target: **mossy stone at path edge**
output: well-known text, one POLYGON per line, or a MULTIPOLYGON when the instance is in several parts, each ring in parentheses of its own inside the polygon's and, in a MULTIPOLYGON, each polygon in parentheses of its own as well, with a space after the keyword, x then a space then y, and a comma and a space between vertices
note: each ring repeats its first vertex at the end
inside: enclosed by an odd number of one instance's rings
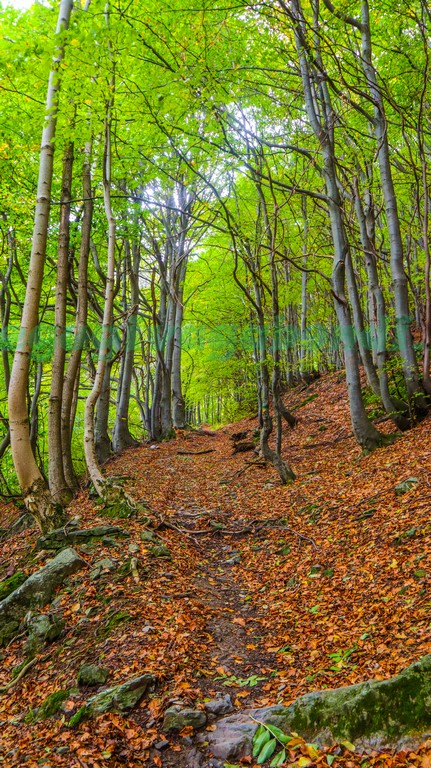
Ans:
POLYGON ((112 687, 100 692, 88 699, 86 705, 79 710, 71 719, 69 723, 72 727, 85 718, 89 718, 106 712, 111 710, 122 711, 130 709, 137 705, 145 694, 153 689, 156 683, 156 679, 154 675, 147 673, 122 684, 112 687))
POLYGON ((164 717, 162 729, 164 732, 175 731, 182 731, 184 727, 191 726, 196 729, 204 727, 207 722, 207 718, 205 712, 198 710, 183 708, 177 705, 175 705, 166 710, 164 717))
POLYGON ((218 721, 216 730, 209 734, 210 749, 218 759, 232 760, 250 752, 257 721, 275 725, 287 733, 295 732, 307 740, 322 746, 330 746, 343 739, 354 743, 361 749, 400 748, 404 745, 417 746, 431 734, 431 654, 404 669, 399 675, 382 681, 373 680, 337 689, 318 691, 304 695, 288 707, 278 706, 246 711, 218 721))

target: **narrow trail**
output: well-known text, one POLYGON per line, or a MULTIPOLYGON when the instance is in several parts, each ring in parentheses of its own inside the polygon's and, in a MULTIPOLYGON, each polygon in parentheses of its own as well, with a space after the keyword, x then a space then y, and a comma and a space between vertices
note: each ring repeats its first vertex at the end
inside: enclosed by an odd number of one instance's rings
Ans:
MULTIPOLYGON (((106 464, 105 474, 131 478, 127 487, 136 499, 145 499, 155 515, 113 519, 82 490, 69 509, 83 529, 111 522, 124 529, 128 538, 119 541, 105 540, 77 549, 88 565, 59 592, 52 610, 66 622, 64 636, 43 649, 35 666, 0 700, 1 754, 6 768, 47 763, 52 768, 148 768, 215 768, 209 757, 200 758, 193 730, 178 734, 163 733, 164 714, 172 704, 203 710, 208 699, 229 694, 235 711, 292 701, 308 691, 392 676, 431 650, 430 604, 431 582, 431 548, 429 458, 431 423, 429 418, 390 445, 363 457, 352 437, 342 375, 335 374, 289 394, 289 404, 301 418, 294 430, 285 429, 285 454, 298 476, 292 486, 281 486, 272 467, 246 466, 247 455, 233 455, 231 434, 240 430, 253 434, 257 420, 249 418, 221 429, 213 436, 191 432, 156 446, 143 443, 106 464), (107 713, 72 729, 66 723, 94 691, 76 688, 81 663, 97 663, 109 670, 107 685, 117 685, 149 671, 159 680, 155 692, 129 714, 107 713), (43 722, 29 717, 54 691, 69 691, 66 710, 43 722), (410 477, 417 479, 406 495, 396 495, 393 487, 410 477), (110 566, 94 579, 92 571, 105 558, 110 566), (151 535, 168 550, 157 554, 151 535), (134 557, 139 579, 133 579, 130 563, 134 557)), ((0 579, 15 571, 34 572, 53 555, 35 549, 36 529, 27 529, 3 543, 0 579)), ((1 651, 0 686, 7 684, 26 654, 24 632, 1 651)), ((6 508, 3 519, 17 512, 6 508)))
POLYGON ((250 597, 243 582, 235 573, 240 560, 239 550, 226 543, 218 543, 213 541, 207 551, 207 564, 203 573, 195 579, 200 601, 211 611, 212 617, 208 623, 207 630, 211 639, 210 644, 211 663, 219 670, 219 680, 211 681, 210 686, 211 692, 230 693, 233 703, 246 703, 248 707, 253 705, 256 694, 260 694, 269 670, 274 670, 275 656, 268 653, 262 644, 262 629, 256 618, 256 610, 250 603, 250 597))

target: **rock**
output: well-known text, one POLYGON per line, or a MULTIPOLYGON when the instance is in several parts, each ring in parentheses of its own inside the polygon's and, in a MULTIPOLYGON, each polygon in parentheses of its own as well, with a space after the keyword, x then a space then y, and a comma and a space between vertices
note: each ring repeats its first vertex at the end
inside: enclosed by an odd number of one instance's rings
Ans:
POLYGON ((115 571, 116 567, 115 563, 109 558, 103 558, 95 563, 91 571, 89 576, 90 580, 94 580, 100 577, 103 573, 115 571))
POLYGON ((88 686, 97 686, 105 683, 109 675, 109 669, 99 667, 94 664, 83 664, 80 668, 77 680, 79 685, 88 686))
POLYGON ((27 625, 30 634, 38 637, 47 642, 51 642, 59 637, 65 626, 65 621, 52 614, 37 614, 28 620, 27 625))
POLYGON ((38 614, 30 617, 27 622, 27 627, 29 632, 29 636, 25 645, 25 651, 26 655, 32 657, 42 648, 45 643, 54 642, 62 633, 65 626, 65 621, 52 614, 38 614))
POLYGON ((234 554, 233 557, 230 558, 222 563, 225 565, 231 565, 231 566, 235 565, 240 564, 241 559, 239 554, 234 554))
POLYGON ((229 694, 223 695, 219 694, 216 699, 208 701, 204 704, 206 711, 210 714, 215 716, 219 716, 227 714, 233 711, 234 708, 232 704, 231 698, 229 694))
POLYGON ((417 478, 412 477, 398 484, 394 487, 394 491, 396 495, 402 495, 406 493, 412 489, 419 481, 417 478))
POLYGON ((171 559, 171 554, 168 548, 163 544, 155 545, 150 548, 149 553, 150 556, 156 558, 164 558, 171 559))
POLYGON ((116 526, 105 525, 107 526, 98 526, 88 529, 78 529, 62 528, 51 532, 37 540, 36 545, 36 549, 54 550, 61 549, 71 544, 81 544, 88 542, 100 540, 106 537, 128 538, 130 534, 121 528, 116 526))
POLYGON ((187 768, 204 768, 204 757, 202 753, 195 748, 188 751, 186 757, 187 764, 187 768))
POLYGON ((160 538, 153 531, 145 530, 140 534, 141 540, 153 543, 158 543, 160 542, 160 538))
POLYGON ((165 749, 169 746, 169 742, 165 740, 162 740, 154 744, 154 748, 160 751, 165 749))
POLYGON ((133 708, 143 697, 147 691, 152 690, 156 682, 155 676, 147 673, 137 678, 135 678, 125 683, 105 690, 88 699, 86 706, 87 716, 93 716, 101 714, 110 710, 119 710, 121 711, 133 708))
POLYGON ((1 581, 0 582, 0 600, 4 599, 12 592, 16 589, 23 584, 27 577, 23 572, 17 572, 12 575, 1 581))
POLYGON ((50 602, 56 590, 68 576, 83 568, 86 564, 73 549, 69 548, 64 550, 37 572, 28 577, 24 583, 0 602, 0 644, 8 643, 7 636, 11 639, 10 631, 12 623, 17 628, 29 609, 43 606, 50 602))
POLYGON ((0 626, 0 647, 8 644, 13 638, 17 633, 20 625, 20 621, 11 620, 6 622, 0 626))
POLYGON ((44 701, 41 706, 37 711, 36 715, 37 719, 47 719, 55 715, 61 708, 64 701, 68 699, 70 692, 67 690, 59 690, 49 695, 44 701))
POLYGON ((165 733, 173 730, 180 731, 187 726, 192 726, 197 729, 204 727, 207 722, 207 718, 205 712, 188 708, 182 709, 179 705, 175 705, 166 710, 164 717, 162 729, 165 733))
POLYGON ((287 733, 296 732, 307 740, 322 746, 330 746, 344 738, 353 743, 362 751, 369 749, 394 749, 406 746, 413 748, 425 740, 431 734, 431 654, 403 670, 398 676, 381 681, 370 681, 336 689, 318 691, 304 695, 288 707, 276 706, 258 710, 249 710, 218 721, 216 730, 208 735, 210 749, 216 758, 231 760, 250 753, 253 736, 257 726, 251 718, 277 726, 287 733))

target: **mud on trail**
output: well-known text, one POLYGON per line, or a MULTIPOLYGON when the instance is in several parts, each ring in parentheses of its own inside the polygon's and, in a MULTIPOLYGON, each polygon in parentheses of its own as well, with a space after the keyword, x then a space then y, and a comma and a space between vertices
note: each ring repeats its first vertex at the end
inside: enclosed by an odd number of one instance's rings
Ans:
MULTIPOLYGON (((129 539, 110 538, 75 546, 87 567, 70 578, 44 612, 53 612, 66 622, 63 636, 39 649, 35 665, 0 698, 0 766, 95 768, 149 766, 209 767, 211 758, 205 750, 205 727, 198 736, 190 725, 175 735, 163 731, 164 713, 172 706, 204 711, 207 700, 229 693, 234 710, 290 702, 307 691, 389 677, 431 651, 431 488, 429 482, 431 423, 429 419, 369 456, 363 456, 352 438, 342 375, 334 374, 288 394, 287 403, 300 419, 293 431, 286 427, 284 455, 298 476, 293 485, 281 487, 273 468, 247 464, 249 454, 232 455, 232 434, 242 430, 252 436, 257 420, 247 419, 219 430, 215 436, 192 433, 154 447, 148 444, 130 450, 106 465, 107 475, 128 477, 127 488, 137 499, 145 499, 152 512, 130 518, 111 519, 83 490, 69 508, 81 529, 108 523, 122 527, 129 535, 129 539), (77 687, 78 672, 83 662, 99 664, 110 671, 106 686, 115 686, 149 671, 158 677, 157 687, 129 713, 108 712, 70 728, 67 722, 98 688, 77 687), (67 696, 54 716, 39 721, 37 711, 50 693, 67 690, 67 696), (402 495, 395 492, 396 485, 410 478, 415 480, 402 495)), ((35 550, 36 530, 29 529, 2 541, 0 580, 20 570, 32 574, 52 556, 52 552, 35 550)), ((1 651, 0 686, 6 685, 25 656, 26 633, 21 633, 1 651)), ((373 765, 425 766, 426 748, 416 754, 375 756, 368 761, 373 765)), ((362 765, 360 756, 335 754, 335 767, 362 765)), ((17 514, 11 507, 2 510, 2 528, 17 514)), ((323 753, 315 764, 328 764, 323 753)))

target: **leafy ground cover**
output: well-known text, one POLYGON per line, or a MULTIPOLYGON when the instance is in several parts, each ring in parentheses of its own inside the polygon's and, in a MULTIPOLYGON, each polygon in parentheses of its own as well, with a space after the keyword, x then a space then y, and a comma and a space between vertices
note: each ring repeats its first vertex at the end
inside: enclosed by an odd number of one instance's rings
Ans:
MULTIPOLYGON (((342 374, 334 374, 291 392, 286 399, 300 420, 294 431, 287 428, 287 458, 299 477, 292 485, 281 487, 273 470, 254 462, 253 454, 232 454, 232 433, 256 429, 253 417, 219 430, 215 436, 183 433, 171 442, 135 447, 105 466, 110 475, 123 476, 135 498, 145 499, 152 513, 113 522, 130 532, 130 540, 105 540, 75 547, 89 568, 73 576, 59 594, 53 608, 66 622, 64 637, 42 648, 33 667, 0 698, 0 766, 59 766, 188 766, 186 755, 192 744, 190 726, 174 738, 161 732, 163 713, 173 704, 199 707, 218 692, 230 694, 236 709, 279 703, 288 704, 304 692, 390 676, 431 651, 431 538, 429 465, 431 428, 429 419, 368 457, 361 454, 352 437, 342 374), (78 671, 83 663, 96 663, 110 670, 107 684, 113 685, 145 672, 153 672, 159 680, 155 693, 127 716, 110 712, 71 728, 67 724, 92 692, 77 685, 78 671), (66 690, 56 715, 40 720, 36 712, 50 694, 66 690), (94 569, 104 558, 112 565, 94 569)), ((325 754, 300 742, 287 753, 287 763, 302 768, 315 765, 356 766, 431 766, 431 745, 425 744, 419 751, 359 756, 343 744, 325 754)), ((1 579, 18 572, 32 573, 52 555, 35 549, 36 530, 29 529, 2 543, 1 579)), ((112 522, 84 488, 71 507, 82 528, 112 522)), ((14 669, 23 661, 26 638, 22 634, 1 651, 0 687, 9 683, 14 669)), ((9 507, 2 510, 2 527, 17 513, 9 507)), ((242 764, 254 765, 252 756, 242 764)))

